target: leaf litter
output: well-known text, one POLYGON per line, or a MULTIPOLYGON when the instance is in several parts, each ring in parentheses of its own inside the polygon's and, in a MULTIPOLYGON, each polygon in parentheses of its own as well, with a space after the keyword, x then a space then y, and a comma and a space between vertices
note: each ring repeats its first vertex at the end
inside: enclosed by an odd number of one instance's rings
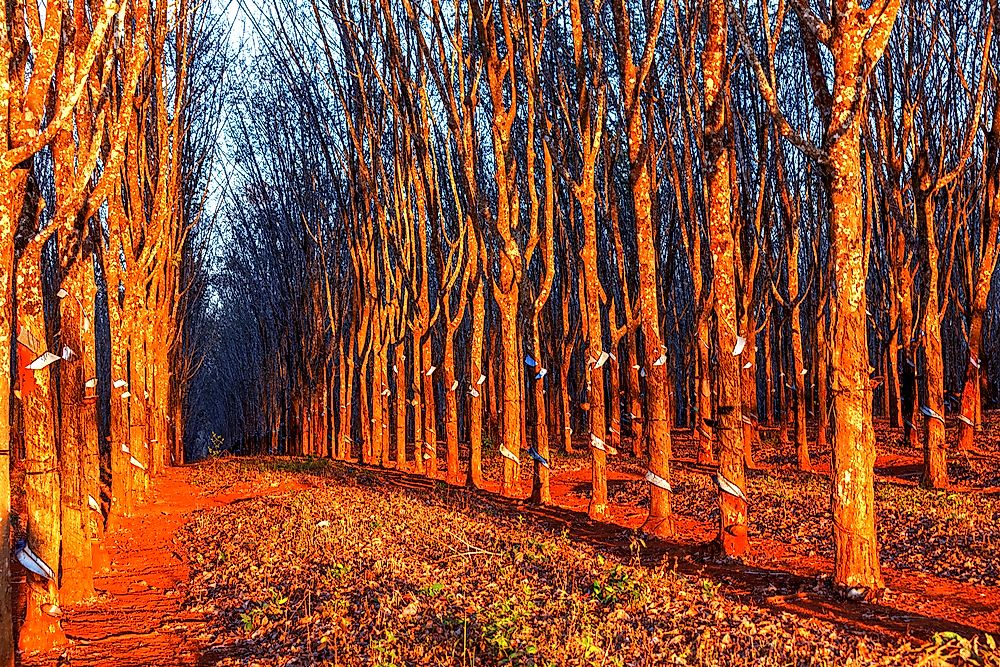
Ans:
MULTIPOLYGON (((295 459, 219 461, 200 466, 194 474, 208 494, 238 480, 273 486, 292 475, 307 479, 308 489, 240 502, 200 513, 181 533, 194 567, 188 602, 189 609, 209 614, 206 655, 220 665, 647 665, 741 665, 1000 664, 990 644, 951 633, 939 633, 929 644, 905 643, 896 638, 762 606, 708 578, 682 573, 666 562, 653 566, 605 553, 523 513, 515 513, 444 485, 415 490, 382 484, 376 472, 336 462, 295 459)), ((708 485, 696 480, 679 485, 706 511, 712 503, 708 485)), ((809 480, 793 483, 794 491, 768 482, 769 494, 797 493, 809 480)), ((759 504, 762 510, 778 498, 768 498, 759 504)), ((762 515, 760 529, 772 520, 762 515)))

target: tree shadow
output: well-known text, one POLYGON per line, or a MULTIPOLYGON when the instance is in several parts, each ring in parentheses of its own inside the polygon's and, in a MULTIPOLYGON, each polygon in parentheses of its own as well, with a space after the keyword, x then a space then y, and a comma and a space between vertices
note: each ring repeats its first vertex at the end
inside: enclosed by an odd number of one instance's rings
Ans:
MULTIPOLYGON (((668 566, 686 576, 711 579, 725 585, 723 595, 743 604, 751 601, 761 607, 828 621, 852 630, 881 634, 898 639, 911 637, 925 640, 940 632, 953 632, 966 636, 981 635, 985 630, 969 624, 898 608, 886 602, 872 601, 857 602, 846 600, 834 592, 828 580, 780 569, 753 567, 739 561, 721 557, 713 543, 695 543, 676 538, 657 538, 611 523, 594 521, 586 513, 552 505, 543 506, 518 498, 506 498, 486 490, 446 485, 442 480, 408 475, 394 470, 332 462, 323 472, 309 471, 304 474, 374 487, 390 485, 410 493, 418 501, 429 504, 434 493, 456 509, 465 509, 474 501, 476 509, 488 509, 501 514, 517 512, 536 525, 557 533, 564 532, 570 539, 590 546, 605 554, 627 561, 635 559, 635 538, 641 537, 645 545, 639 552, 639 564, 648 567, 668 566)), ((970 600, 956 600, 953 596, 941 595, 940 599, 967 616, 984 612, 984 607, 970 600)))

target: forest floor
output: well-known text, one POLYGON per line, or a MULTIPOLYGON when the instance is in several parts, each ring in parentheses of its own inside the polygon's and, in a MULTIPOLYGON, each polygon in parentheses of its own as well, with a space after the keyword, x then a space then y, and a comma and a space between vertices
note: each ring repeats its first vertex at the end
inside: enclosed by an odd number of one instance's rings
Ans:
POLYGON ((201 648, 212 636, 206 633, 212 619, 202 612, 192 610, 187 603, 191 582, 197 571, 180 539, 184 526, 198 513, 210 513, 242 501, 307 488, 291 476, 266 487, 230 480, 232 484, 208 494, 193 484, 198 467, 169 467, 155 484, 152 497, 138 507, 134 516, 121 520, 119 526, 106 535, 110 567, 95 577, 96 600, 64 607, 63 627, 71 645, 49 653, 20 656, 22 666, 103 665, 121 667, 167 667, 215 664, 204 660, 201 648))
MULTIPOLYGON (((749 473, 752 551, 742 562, 724 561, 710 547, 717 519, 715 492, 705 468, 694 463, 691 438, 677 432, 673 480, 678 536, 668 541, 642 537, 636 529, 644 519, 648 493, 641 466, 628 456, 614 461, 610 470, 611 522, 595 523, 585 515, 591 477, 586 455, 553 457, 553 507, 540 507, 481 491, 451 488, 439 480, 327 460, 279 458, 223 458, 169 471, 157 484, 154 499, 111 536, 112 569, 98 580, 99 601, 65 609, 64 627, 74 643, 64 652, 26 658, 23 665, 610 665, 963 664, 1000 665, 1000 526, 1000 444, 984 439, 980 453, 949 462, 956 489, 933 493, 917 487, 920 457, 884 426, 880 427, 876 495, 881 556, 888 591, 875 602, 843 602, 831 591, 832 549, 828 485, 822 473, 796 472, 788 446, 765 442, 755 454, 760 468, 749 473)), ((489 450, 485 466, 488 478, 497 479, 500 459, 489 450)), ((816 470, 828 469, 828 453, 817 452, 816 470)), ((524 468, 521 487, 528 493, 530 469, 524 468)))

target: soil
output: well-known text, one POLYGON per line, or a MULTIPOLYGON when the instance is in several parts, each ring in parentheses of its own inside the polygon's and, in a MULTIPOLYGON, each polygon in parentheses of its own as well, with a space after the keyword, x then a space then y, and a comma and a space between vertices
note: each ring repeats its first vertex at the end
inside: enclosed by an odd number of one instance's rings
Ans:
MULTIPOLYGON (((687 457, 682 440, 673 466, 678 503, 677 534, 669 540, 643 538, 640 556, 635 550, 638 528, 645 519, 643 470, 634 459, 617 460, 608 475, 612 505, 610 522, 595 523, 586 516, 590 479, 587 457, 560 457, 552 476, 553 507, 538 507, 521 498, 499 498, 495 481, 482 490, 451 488, 441 480, 413 476, 402 472, 320 460, 276 458, 215 461, 167 470, 155 485, 154 495, 107 537, 111 567, 95 580, 98 599, 65 608, 62 621, 70 646, 49 653, 22 656, 22 665, 118 665, 309 664, 286 660, 249 661, 253 642, 231 642, 234 621, 212 604, 203 604, 216 564, 188 551, 192 521, 210 524, 221 511, 238 516, 238 504, 274 497, 276 504, 340 482, 347 471, 366 486, 411 497, 437 497, 440 501, 530 521, 587 549, 659 573, 665 566, 693 581, 709 580, 724 587, 726 598, 784 619, 789 614, 898 647, 907 642, 941 644, 942 637, 1000 635, 1000 602, 995 487, 958 483, 948 494, 931 495, 916 486, 920 460, 914 453, 882 452, 876 464, 880 526, 888 541, 882 548, 887 591, 876 600, 848 603, 833 594, 829 581, 832 565, 824 516, 827 461, 819 459, 811 472, 803 473, 761 451, 759 469, 751 472, 751 499, 760 498, 759 525, 752 526, 752 552, 741 562, 721 560, 711 544, 716 532, 707 469, 687 457), (913 517, 936 512, 939 504, 945 513, 938 523, 904 535, 906 548, 895 545, 892 531, 918 522, 913 517), (945 541, 935 531, 938 524, 945 526, 945 541), (957 552, 960 563, 943 558, 957 552), (967 542, 952 543, 957 535, 967 542)), ((526 497, 530 489, 530 471, 523 468, 521 490, 526 497)), ((488 474, 498 458, 491 456, 485 467, 488 474)))
POLYGON ((139 505, 134 516, 120 520, 117 530, 108 533, 106 546, 110 567, 95 577, 96 599, 63 608, 62 627, 70 643, 59 650, 20 657, 22 666, 82 665, 129 667, 174 667, 215 664, 203 659, 204 630, 208 622, 205 614, 186 611, 184 605, 192 568, 183 548, 176 539, 178 531, 197 511, 210 510, 248 499, 303 488, 292 477, 273 487, 260 488, 244 483, 236 483, 207 496, 190 481, 195 466, 168 468, 154 486, 152 498, 139 505))

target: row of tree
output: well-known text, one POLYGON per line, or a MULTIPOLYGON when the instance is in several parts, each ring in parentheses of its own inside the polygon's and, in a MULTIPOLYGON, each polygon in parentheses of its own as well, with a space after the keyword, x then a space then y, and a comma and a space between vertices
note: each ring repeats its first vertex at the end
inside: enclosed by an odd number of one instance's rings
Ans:
POLYGON ((992 3, 922 2, 916 0, 747 2, 731 0, 313 0, 310 6, 275 0, 247 8, 259 38, 253 73, 236 93, 227 133, 232 165, 221 261, 196 327, 218 332, 189 401, 202 426, 231 436, 238 451, 334 456, 438 475, 481 487, 483 443, 496 443, 503 458, 501 493, 517 495, 521 466, 532 466, 532 499, 550 503, 550 466, 557 452, 586 447, 592 457, 591 517, 607 515, 607 461, 625 446, 647 461, 650 498, 647 532, 671 535, 671 427, 688 426, 698 436, 698 460, 718 463, 721 547, 732 556, 748 548, 745 475, 764 422, 781 424, 800 467, 808 469, 815 451, 831 451, 836 584, 856 592, 883 587, 875 539, 873 410, 908 431, 925 455, 925 486, 947 484, 945 417, 953 413, 967 449, 982 423, 984 369, 996 363, 996 299, 989 296, 997 258, 1000 117, 992 3))
POLYGON ((186 2, 51 0, 42 3, 11 0, 0 6, 0 345, 7 359, 0 366, 0 609, 0 665, 14 665, 15 650, 44 649, 66 642, 60 625, 61 605, 94 597, 94 572, 104 565, 101 537, 114 522, 130 515, 161 469, 183 458, 184 399, 192 356, 183 354, 182 326, 189 305, 196 302, 198 189, 205 181, 201 168, 212 137, 189 132, 199 99, 211 91, 191 74, 199 25, 206 18, 186 2))

